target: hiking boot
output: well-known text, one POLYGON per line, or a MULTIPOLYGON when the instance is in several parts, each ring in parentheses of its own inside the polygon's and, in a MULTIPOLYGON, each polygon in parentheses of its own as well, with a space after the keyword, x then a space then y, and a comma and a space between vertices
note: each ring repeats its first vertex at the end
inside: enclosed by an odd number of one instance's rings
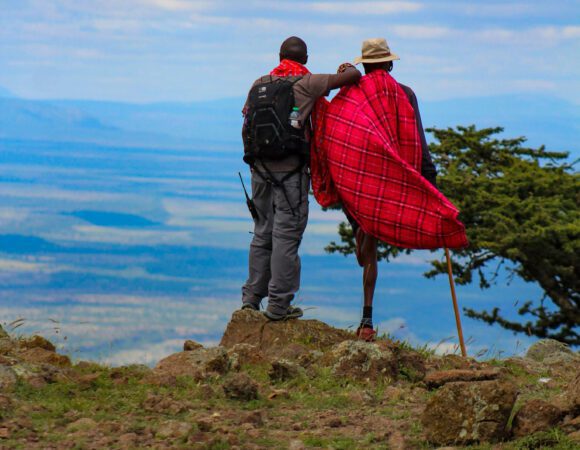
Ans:
POLYGON ((356 331, 356 335, 360 341, 361 340, 368 342, 372 342, 375 341, 376 336, 376 332, 373 328, 367 327, 359 327, 356 331))
POLYGON ((247 302, 249 303, 243 303, 241 310, 248 310, 259 311, 260 308, 259 305, 258 305, 251 303, 247 302))
POLYGON ((303 310, 298 307, 290 306, 287 310, 285 314, 276 314, 271 312, 267 310, 263 313, 269 320, 274 321, 288 320, 292 319, 296 319, 303 316, 303 310))

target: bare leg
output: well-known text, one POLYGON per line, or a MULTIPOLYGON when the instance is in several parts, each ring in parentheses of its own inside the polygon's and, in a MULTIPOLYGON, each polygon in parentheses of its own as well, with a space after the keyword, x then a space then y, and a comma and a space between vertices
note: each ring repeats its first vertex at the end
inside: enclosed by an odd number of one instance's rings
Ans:
POLYGON ((364 303, 365 306, 372 306, 377 278, 378 276, 377 251, 377 243, 376 239, 369 236, 365 240, 365 248, 363 251, 364 262, 363 275, 364 303))
POLYGON ((359 264, 363 265, 363 286, 364 298, 363 317, 360 325, 357 331, 357 336, 366 341, 373 341, 375 337, 376 333, 373 328, 372 323, 372 309, 374 293, 378 274, 377 253, 377 239, 362 232, 362 230, 358 230, 356 237, 358 254, 360 258, 359 264))
POLYGON ((356 234, 357 256, 359 260, 359 264, 363 267, 363 280, 364 302, 364 306, 372 306, 377 277, 378 275, 377 252, 377 247, 378 243, 376 238, 366 234, 362 229, 358 229, 356 234))

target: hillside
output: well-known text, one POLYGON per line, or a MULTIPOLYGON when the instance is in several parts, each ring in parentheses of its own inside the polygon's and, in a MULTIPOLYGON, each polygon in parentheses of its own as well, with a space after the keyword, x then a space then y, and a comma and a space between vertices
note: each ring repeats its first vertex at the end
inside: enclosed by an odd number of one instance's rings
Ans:
POLYGON ((530 348, 526 357, 481 362, 452 355, 440 356, 383 338, 372 344, 353 340, 352 333, 312 320, 269 323, 258 312, 235 312, 218 347, 207 348, 188 340, 183 351, 164 358, 152 369, 144 366, 106 367, 83 361, 72 364, 67 356, 57 354, 53 345, 42 337, 13 338, 2 332, 0 339, 0 447, 5 448, 211 448, 215 449, 318 448, 371 448, 412 449, 454 445, 458 448, 499 449, 576 448, 580 439, 580 356, 554 341, 541 341, 530 348))
MULTIPOLYGON (((184 148, 217 141, 239 146, 240 137, 242 97, 200 102, 173 102, 142 104, 105 101, 63 100, 37 100, 3 97, 0 91, 0 138, 45 140, 55 142, 87 142, 105 145, 123 145, 170 148, 184 148)), ((575 155, 580 154, 580 146, 576 141, 580 120, 580 106, 551 96, 506 95, 420 102, 420 106, 424 127, 445 127, 474 124, 479 127, 500 126, 505 127, 506 137, 526 136, 532 146, 546 145, 550 150, 568 150, 575 155)))

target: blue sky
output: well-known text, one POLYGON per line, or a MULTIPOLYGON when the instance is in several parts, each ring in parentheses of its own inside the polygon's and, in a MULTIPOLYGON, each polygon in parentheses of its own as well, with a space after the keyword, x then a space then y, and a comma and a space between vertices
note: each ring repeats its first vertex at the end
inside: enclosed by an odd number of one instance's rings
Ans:
POLYGON ((300 35, 309 45, 311 71, 332 73, 340 62, 353 59, 358 53, 362 39, 383 35, 401 58, 396 67, 395 77, 414 87, 421 99, 432 100, 510 93, 554 95, 580 104, 580 5, 576 0, 544 1, 349 1, 276 1, 100 0, 0 0, 0 86, 20 96, 32 98, 64 98, 131 101, 198 100, 242 96, 253 79, 273 67, 281 41, 289 35, 300 35))

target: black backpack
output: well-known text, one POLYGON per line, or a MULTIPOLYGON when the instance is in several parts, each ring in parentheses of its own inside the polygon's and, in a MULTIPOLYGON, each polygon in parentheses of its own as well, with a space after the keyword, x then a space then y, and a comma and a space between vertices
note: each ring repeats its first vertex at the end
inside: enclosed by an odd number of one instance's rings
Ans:
POLYGON ((293 154, 306 155, 308 148, 305 139, 304 125, 300 130, 290 125, 289 118, 295 104, 293 85, 302 78, 291 81, 285 78, 279 78, 260 83, 252 87, 249 93, 245 122, 244 145, 244 161, 252 166, 256 160, 264 159, 279 160, 293 154))

